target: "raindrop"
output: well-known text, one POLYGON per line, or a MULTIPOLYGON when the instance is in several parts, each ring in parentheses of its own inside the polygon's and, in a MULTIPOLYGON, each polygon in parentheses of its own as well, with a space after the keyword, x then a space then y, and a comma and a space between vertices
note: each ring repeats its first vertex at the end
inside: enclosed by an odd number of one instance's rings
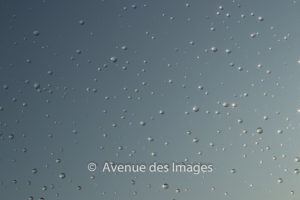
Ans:
POLYGON ((259 128, 256 129, 256 133, 258 134, 262 134, 263 133, 263 129, 259 127, 259 128))
POLYGON ((194 143, 198 143, 199 141, 199 139, 197 138, 193 138, 192 142, 194 143))
POLYGON ((57 176, 61 179, 64 179, 66 177, 65 173, 61 173, 57 176))
POLYGON ((218 49, 214 46, 212 46, 211 49, 212 52, 217 52, 218 49))
POLYGON ((77 186, 76 189, 77 190, 81 190, 83 188, 81 186, 77 186))
POLYGON ((192 131, 188 130, 185 132, 187 135, 191 135, 192 131))
POLYGON ((34 83, 33 87, 37 90, 40 89, 40 84, 38 83, 34 83))
POLYGON ((113 56, 113 57, 110 58, 110 61, 114 63, 116 63, 118 59, 117 58, 113 56))
POLYGON ((80 20, 77 22, 81 25, 84 25, 85 23, 85 21, 84 20, 80 20))
POLYGON ((7 137, 11 140, 13 140, 15 138, 14 134, 11 134, 7 137))
POLYGON ((230 105, 226 102, 223 102, 222 105, 224 107, 228 107, 230 105))
POLYGON ((164 113, 165 115, 165 111, 163 110, 159 110, 159 114, 163 115, 164 113))
POLYGON ((146 124, 146 122, 142 121, 141 121, 138 123, 142 126, 145 126, 146 124))
POLYGON ((170 186, 166 183, 165 183, 160 186, 164 189, 168 189, 169 187, 170 186))
POLYGON ((230 49, 226 49, 225 52, 225 53, 230 54, 231 52, 231 50, 230 49))
POLYGON ((147 140, 149 142, 151 142, 155 140, 151 137, 148 137, 147 140))
POLYGON ((250 36, 251 38, 255 38, 256 37, 256 33, 251 33, 250 36))
POLYGON ((259 16, 258 19, 258 21, 264 21, 264 18, 261 16, 259 16))
POLYGON ((39 171, 35 168, 33 170, 32 168, 32 173, 35 174, 39 171))
POLYGON ((194 112, 198 112, 199 111, 199 107, 197 106, 193 106, 192 109, 194 112))
POLYGON ((33 33, 34 36, 39 36, 40 34, 41 33, 37 30, 33 31, 33 33))

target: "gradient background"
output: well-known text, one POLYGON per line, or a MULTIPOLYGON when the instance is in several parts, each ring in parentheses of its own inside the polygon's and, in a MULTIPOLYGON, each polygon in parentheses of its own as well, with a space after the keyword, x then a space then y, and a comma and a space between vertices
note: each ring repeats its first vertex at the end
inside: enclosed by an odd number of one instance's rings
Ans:
POLYGON ((300 162, 295 162, 295 158, 300 156, 299 114, 300 104, 300 46, 300 4, 291 0, 236 0, 148 1, 95 0, 85 1, 33 0, 29 1, 1 0, 0 7, 1 34, 0 61, 0 199, 17 200, 34 198, 74 200, 119 199, 137 200, 168 199, 203 199, 264 200, 300 199, 300 175, 294 174, 294 170, 300 167, 300 162), (213 163, 214 173, 201 175, 175 174, 107 174, 100 171, 104 161, 131 163, 170 162, 182 162, 186 160, 193 162, 213 163), (87 164, 91 161, 98 163, 98 168, 94 173, 87 171, 87 164), (263 134, 255 134, 258 127, 263 127, 263 134), (66 173, 64 180, 57 177, 61 173, 66 173), (212 45, 218 48, 217 53, 210 50, 212 45), (199 112, 193 112, 193 106, 199 106, 199 112), (114 56, 119 60, 114 63, 109 60, 114 56), (165 183, 170 186, 167 190, 160 186, 165 183), (250 33, 258 33, 254 39, 250 37, 250 33), (225 49, 231 49, 231 54, 225 54, 225 49), (237 103, 237 108, 231 108, 231 103, 237 103), (199 143, 193 143, 193 138, 199 138, 199 143), (40 35, 34 36, 33 31, 39 31, 40 35), (140 121, 146 122, 145 126, 138 125, 140 121), (230 169, 237 169, 235 174, 230 173, 230 169), (203 85, 203 90, 198 90, 198 85, 203 85), (221 106, 226 101, 230 107, 221 106), (39 171, 35 174, 31 173, 34 168, 39 171), (159 115, 160 108, 166 113, 159 115), (151 136, 154 142, 146 141, 151 136), (185 134, 188 130, 192 131, 191 135, 185 134), (156 152, 157 156, 151 156, 151 152, 156 152), (263 21, 258 20, 259 15, 263 17, 263 21), (282 184, 276 181, 282 177, 282 184), (61 159, 61 163, 56 163, 56 159, 61 159), (42 190, 43 186, 47 186, 47 190, 42 190), (276 130, 283 130, 281 135, 276 130), (238 71, 240 65, 244 70, 238 71), (121 49, 125 45, 127 50, 121 49), (213 26, 215 31, 209 29, 213 26))

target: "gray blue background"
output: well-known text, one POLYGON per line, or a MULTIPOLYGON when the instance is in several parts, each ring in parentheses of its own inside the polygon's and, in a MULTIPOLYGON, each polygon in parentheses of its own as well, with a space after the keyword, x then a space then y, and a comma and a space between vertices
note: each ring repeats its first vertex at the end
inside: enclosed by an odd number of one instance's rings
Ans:
POLYGON ((297 1, 263 0, 220 1, 208 0, 176 1, 172 0, 152 1, 91 0, 87 1, 49 1, 33 0, 29 1, 1 0, 0 5, 0 56, 0 179, 0 199, 40 199, 125 199, 177 199, 229 199, 234 200, 273 199, 300 199, 300 179, 293 171, 299 168, 300 162, 295 162, 295 158, 300 156, 299 142, 300 98, 299 88, 300 76, 300 28, 300 6, 297 1), (106 160, 122 163, 181 162, 185 161, 192 162, 213 163, 214 173, 198 175, 169 173, 165 174, 113 174, 101 173, 101 167, 106 160), (89 173, 87 166, 90 161, 98 163, 98 170, 89 173), (264 128, 262 134, 255 133, 258 127, 264 128), (199 106, 199 112, 192 111, 193 106, 199 106), (65 179, 58 178, 60 173, 65 173, 65 179), (116 57, 118 62, 111 62, 110 57, 116 57), (168 190, 161 187, 165 183, 169 185, 168 190), (210 51, 213 46, 217 48, 216 52, 210 51), (148 142, 147 137, 152 137, 154 141, 148 142), (203 85, 203 90, 198 90, 198 85, 203 85), (230 107, 221 106, 226 101, 230 107), (253 33, 257 33, 255 38, 249 37, 253 33), (144 121, 147 125, 141 126, 140 121, 144 121), (236 103, 237 107, 232 108, 231 103, 236 103), (159 110, 164 110, 164 115, 159 114, 159 110), (192 131, 191 135, 185 134, 188 130, 192 131), (231 173, 230 169, 235 169, 237 173, 231 173), (230 48, 230 55, 224 52, 230 48), (198 137, 198 144, 192 141, 198 137), (31 169, 38 169, 34 175, 31 169), (259 16, 263 17, 263 21, 258 20, 259 16), (42 190, 43 186, 47 186, 47 190, 42 190), (284 182, 278 183, 280 177, 284 182))

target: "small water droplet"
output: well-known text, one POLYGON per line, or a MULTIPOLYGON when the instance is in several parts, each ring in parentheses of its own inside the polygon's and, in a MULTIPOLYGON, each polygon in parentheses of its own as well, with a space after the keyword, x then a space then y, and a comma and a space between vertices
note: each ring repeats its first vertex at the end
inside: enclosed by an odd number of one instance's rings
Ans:
POLYGON ((64 179, 66 177, 65 173, 61 173, 57 176, 61 179, 64 179))
POLYGON ((198 112, 199 111, 199 107, 197 106, 193 106, 192 109, 194 112, 198 112))
POLYGON ((116 58, 118 57, 114 57, 114 56, 110 58, 110 61, 114 63, 116 63, 118 59, 116 58))
POLYGON ((259 128, 256 129, 256 133, 258 134, 262 134, 263 133, 263 129, 259 127, 259 128))
POLYGON ((33 35, 36 36, 36 37, 40 35, 40 32, 38 30, 34 30, 36 31, 33 31, 33 35))
POLYGON ((169 187, 170 186, 166 183, 165 183, 160 186, 164 189, 168 189, 169 187))
POLYGON ((214 46, 212 46, 211 49, 212 52, 217 52, 219 50, 214 46))

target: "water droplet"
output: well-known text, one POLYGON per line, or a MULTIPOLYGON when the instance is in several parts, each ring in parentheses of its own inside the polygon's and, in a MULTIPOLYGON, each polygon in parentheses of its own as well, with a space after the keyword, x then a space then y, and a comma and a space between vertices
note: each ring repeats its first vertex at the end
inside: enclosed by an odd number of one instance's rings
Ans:
POLYGON ((32 168, 32 173, 35 174, 39 171, 35 168, 33 170, 32 168))
POLYGON ((258 19, 258 21, 264 21, 264 18, 261 16, 259 16, 258 19))
POLYGON ((194 112, 198 112, 199 111, 199 107, 197 106, 193 106, 192 109, 194 112))
POLYGON ((40 89, 40 84, 38 83, 34 83, 33 87, 37 90, 40 89))
POLYGON ((113 57, 110 58, 110 61, 114 63, 116 63, 118 59, 117 58, 113 56, 113 57))
POLYGON ((14 134, 11 134, 7 137, 11 140, 13 140, 15 138, 14 134))
POLYGON ((257 34, 255 33, 251 33, 250 36, 251 38, 255 38, 257 34))
POLYGON ((214 46, 212 46, 211 49, 212 52, 217 52, 218 49, 214 46))
POLYGON ((191 135, 192 131, 188 130, 185 132, 187 135, 191 135))
POLYGON ((151 142, 155 140, 151 137, 148 137, 147 140, 149 142, 151 142))
POLYGON ((164 189, 168 189, 169 187, 170 186, 166 183, 165 183, 160 186, 164 189))
POLYGON ((116 123, 112 123, 112 127, 116 128, 117 126, 117 124, 116 123))
POLYGON ((205 88, 201 85, 197 85, 199 86, 197 87, 199 90, 203 90, 205 88))
POLYGON ((193 138, 192 142, 194 143, 198 143, 199 141, 199 139, 197 138, 193 138))
POLYGON ((145 126, 146 124, 146 122, 142 121, 141 121, 138 123, 142 126, 145 126))
POLYGON ((230 49, 226 49, 225 52, 226 54, 230 54, 231 52, 231 50, 230 49))
POLYGON ((262 134, 263 133, 263 129, 259 127, 259 128, 256 129, 256 133, 258 134, 262 134))
POLYGON ((84 25, 85 23, 85 21, 84 20, 80 20, 77 22, 81 25, 84 25))
POLYGON ((159 109, 159 114, 163 115, 165 112, 166 111, 160 110, 159 109))
POLYGON ((230 105, 226 102, 223 102, 222 105, 224 107, 228 107, 230 105))
POLYGON ((196 43, 193 41, 189 41, 190 46, 191 45, 194 45, 196 43))
POLYGON ((83 52, 79 49, 77 49, 76 52, 77 54, 81 54, 83 52))
POLYGON ((61 179, 64 179, 66 177, 65 173, 61 173, 57 176, 61 179))
POLYGON ((40 34, 41 33, 37 30, 33 31, 33 33, 34 36, 39 36, 40 34))

